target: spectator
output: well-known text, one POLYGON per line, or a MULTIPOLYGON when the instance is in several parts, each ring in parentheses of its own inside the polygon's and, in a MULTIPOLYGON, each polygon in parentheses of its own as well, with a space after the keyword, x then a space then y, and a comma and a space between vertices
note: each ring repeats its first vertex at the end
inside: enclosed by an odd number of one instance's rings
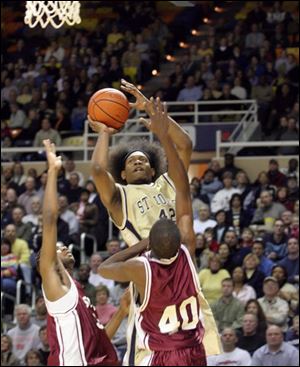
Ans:
POLYGON ((20 304, 15 307, 15 314, 17 325, 8 331, 8 335, 12 338, 13 344, 13 353, 21 362, 25 362, 25 356, 28 351, 33 348, 37 348, 39 343, 39 338, 38 334, 39 328, 37 325, 31 324, 30 319, 30 315, 31 311, 29 306, 25 304, 20 304))
POLYGON ((246 284, 245 283, 245 279, 246 277, 243 268, 238 266, 239 267, 234 268, 234 269, 232 273, 233 286, 234 284, 233 296, 238 299, 241 303, 246 304, 249 299, 251 299, 256 298, 256 294, 254 289, 250 286, 246 284))
POLYGON ((249 253, 251 254, 246 255, 243 261, 243 267, 245 271, 246 275, 246 283, 254 288, 255 291, 258 297, 262 297, 262 289, 264 277, 264 274, 258 270, 259 262, 259 258, 255 255, 253 253, 249 253))
POLYGON ((224 37, 222 37, 219 42, 219 46, 216 49, 214 53, 214 61, 217 65, 218 67, 222 67, 228 65, 229 60, 232 59, 232 55, 233 55, 231 46, 228 46, 228 42, 226 38, 224 37))
POLYGON ((31 320, 30 318, 31 323, 38 326, 39 327, 46 326, 47 322, 47 311, 44 298, 42 294, 39 295, 38 294, 35 300, 35 314, 31 316, 31 320))
POLYGON ((244 228, 248 226, 249 222, 249 215, 243 208, 243 204, 241 195, 238 193, 234 193, 231 197, 229 204, 230 208, 226 213, 226 221, 228 226, 234 227, 235 231, 236 231, 237 235, 240 235, 244 228))
POLYGON ((61 219, 62 219, 69 224, 69 234, 70 236, 77 235, 79 230, 79 222, 74 212, 69 209, 68 208, 68 200, 67 196, 63 195, 60 195, 58 199, 59 214, 61 219))
POLYGON ((48 357, 50 353, 50 348, 47 333, 47 326, 45 325, 40 327, 39 332, 40 343, 38 347, 38 350, 42 357, 42 364, 46 366, 47 364, 48 357))
POLYGON ((214 195, 221 189, 222 189, 222 184, 219 180, 215 173, 212 169, 207 169, 204 173, 203 178, 201 181, 201 194, 203 195, 207 195, 209 199, 209 201, 211 201, 214 195))
POLYGON ((47 49, 46 52, 44 59, 44 62, 48 62, 49 61, 51 57, 55 57, 60 64, 64 59, 65 55, 65 49, 63 48, 61 44, 60 44, 55 40, 53 40, 47 49))
POLYGON ((17 258, 18 259, 18 263, 21 267, 24 278, 24 279, 27 283, 31 283, 31 270, 29 264, 29 257, 30 253, 29 248, 27 242, 21 239, 17 238, 16 233, 16 228, 14 224, 10 224, 5 227, 4 232, 4 237, 6 237, 11 242, 12 246, 12 252, 17 258))
POLYGON ((25 362, 25 366, 43 366, 42 362, 43 360, 43 358, 40 353, 37 349, 30 349, 26 354, 24 360, 25 362))
POLYGON ((269 231, 273 226, 273 225, 276 219, 280 218, 282 214, 285 210, 285 208, 282 204, 273 202, 273 198, 270 192, 265 190, 261 192, 260 197, 260 207, 257 208, 254 214, 252 221, 253 224, 264 224, 269 231))
MULTIPOLYGON (((284 142, 287 141, 296 141, 296 143, 299 139, 299 132, 297 128, 296 119, 293 117, 289 117, 288 122, 288 126, 286 131, 282 133, 282 134, 279 139, 279 140, 284 142)), ((291 147, 283 146, 279 148, 278 153, 281 155, 297 155, 299 150, 297 146, 291 147)))
POLYGON ((226 223, 226 214, 225 210, 218 210, 215 214, 215 218, 217 222, 217 224, 214 229, 215 237, 217 241, 217 243, 221 243, 224 239, 226 232, 227 234, 228 228, 228 227, 226 223))
POLYGON ((236 329, 240 328, 242 324, 242 319, 244 312, 244 307, 242 303, 237 299, 233 295, 234 286, 232 278, 226 278, 222 280, 222 296, 211 306, 214 317, 220 332, 229 327, 236 329))
POLYGON ((209 268, 208 269, 204 269, 199 272, 199 280, 202 287, 203 292, 207 301, 208 301, 210 305, 216 301, 221 297, 222 291, 222 280, 228 278, 230 275, 226 269, 221 269, 221 263, 219 255, 215 254, 211 254, 209 258, 208 264, 209 268))
POLYGON ((13 353, 13 342, 12 338, 8 335, 3 334, 2 336, 1 334, 1 366, 19 366, 20 362, 13 353))
POLYGON ((230 153, 226 153, 224 156, 224 167, 223 167, 220 172, 222 178, 224 174, 224 173, 230 171, 232 174, 234 180, 238 172, 242 171, 241 170, 240 168, 236 166, 234 160, 235 160, 235 156, 234 155, 230 153))
POLYGON ((254 233, 250 228, 246 227, 247 228, 244 228, 242 233, 241 236, 240 243, 240 247, 245 248, 252 248, 254 236, 254 233))
POLYGON ((190 184, 190 190, 192 202, 192 207, 194 220, 199 218, 199 211, 201 207, 206 205, 199 197, 199 189, 195 184, 191 183, 190 184))
POLYGON ((280 172, 279 167, 278 161, 274 159, 271 159, 269 162, 269 167, 268 176, 270 184, 275 186, 277 187, 281 187, 286 185, 286 176, 280 172))
POLYGON ((230 249, 228 244, 226 243, 221 243, 218 250, 218 254, 220 258, 221 263, 221 267, 231 272, 233 267, 232 267, 230 255, 230 249))
POLYGON ((283 335, 281 328, 275 325, 272 325, 267 328, 266 335, 267 344, 258 349, 254 354, 252 360, 252 366, 271 366, 275 365, 290 366, 298 366, 299 360, 299 351, 294 347, 283 341, 284 340, 283 335))
MULTIPOLYGON (((299 187, 297 177, 295 174, 291 174, 293 175, 289 175, 287 179, 287 185, 289 193, 288 195, 288 199, 293 202, 295 203, 298 199, 299 201, 299 187)), ((297 214, 295 210, 293 211, 297 214)), ((299 216, 299 213, 298 214, 299 216)))
POLYGON ((30 243, 32 239, 32 225, 29 223, 25 223, 23 222, 24 214, 24 208, 20 205, 18 205, 13 208, 12 213, 12 221, 16 228, 16 236, 21 239, 27 242, 28 243, 30 243))
POLYGON ((299 315, 297 315, 293 317, 293 322, 292 326, 287 332, 285 340, 290 344, 297 348, 299 351, 299 315))
POLYGON ((76 170, 76 166, 74 161, 71 159, 67 159, 65 162, 64 166, 65 170, 65 178, 68 180, 70 180, 71 174, 75 173, 76 174, 78 175, 79 179, 79 186, 84 186, 84 180, 85 182, 84 176, 80 171, 76 170))
POLYGON ((235 366, 251 366, 251 357, 249 353, 245 350, 236 347, 238 340, 235 329, 228 327, 222 331, 221 338, 224 353, 216 356, 209 356, 207 359, 207 366, 227 366, 230 362, 230 365, 235 366))
POLYGON ((61 146, 61 138, 59 134, 56 130, 52 129, 50 121, 48 117, 44 117, 41 123, 41 130, 38 131, 35 136, 33 146, 35 147, 39 147, 43 146, 43 140, 49 139, 51 141, 57 146, 61 146))
POLYGON ((39 189, 37 191, 37 196, 41 199, 39 200, 43 201, 43 199, 45 191, 47 180, 48 175, 47 171, 46 171, 42 173, 39 179, 39 189))
POLYGON ((197 101, 201 99, 203 94, 202 89, 200 86, 196 86, 195 76, 189 75, 191 76, 188 76, 186 81, 185 88, 181 89, 177 98, 177 101, 197 101))
POLYGON ((10 106, 10 110, 11 112, 8 123, 10 128, 13 129, 22 129, 28 127, 28 124, 25 112, 21 109, 20 108, 17 103, 11 103, 10 106))
POLYGON ((16 291, 16 285, 17 271, 18 261, 17 256, 12 253, 10 240, 4 237, 1 241, 1 287, 2 291, 11 295, 15 297, 16 291))
POLYGON ((259 30, 257 24, 253 23, 251 27, 251 32, 247 34, 245 41, 245 48, 250 50, 251 51, 255 50, 263 46, 263 43, 265 39, 265 35, 261 32, 259 30))
POLYGON ((121 245, 120 241, 116 238, 110 238, 112 239, 108 239, 106 243, 107 256, 104 258, 106 259, 111 256, 120 251, 121 249, 121 245))
POLYGON ((23 165, 19 162, 15 162, 12 168, 13 172, 13 174, 12 181, 14 182, 19 186, 20 186, 25 183, 26 179, 26 175, 24 173, 24 169, 23 165))
POLYGON ((252 249, 252 253, 256 255, 258 258, 260 262, 258 268, 258 270, 264 274, 266 276, 272 275, 271 274, 271 272, 274 265, 273 261, 268 258, 264 255, 265 250, 265 246, 263 238, 259 237, 256 237, 253 243, 252 249))
POLYGON ((265 333, 260 333, 258 329, 258 320, 257 316, 253 313, 245 313, 243 317, 241 334, 238 337, 238 341, 237 346, 240 348, 249 352, 251 357, 255 351, 266 343, 265 333))
POLYGON ((282 220, 281 219, 277 219, 274 224, 274 230, 273 234, 266 234, 264 238, 265 248, 265 254, 268 258, 274 262, 276 262, 282 260, 287 254, 287 246, 288 238, 286 234, 284 232, 284 224, 282 220))
POLYGON ((234 86, 231 90, 230 93, 237 98, 243 100, 247 98, 247 93, 246 89, 242 86, 242 82, 240 78, 238 77, 237 76, 234 80, 234 86))
POLYGON ((84 189, 81 194, 81 198, 80 201, 85 200, 86 200, 83 213, 80 219, 79 218, 80 228, 80 233, 86 233, 91 235, 96 236, 97 227, 96 226, 99 220, 99 214, 97 205, 93 203, 89 203, 88 200, 89 193, 88 190, 84 189), (82 198, 85 197, 85 199, 82 198))
POLYGON ((90 299, 92 304, 95 306, 96 304, 96 288, 89 282, 89 278, 91 269, 89 265, 87 264, 81 264, 78 271, 78 281, 82 287, 84 294, 90 299))
POLYGON ((238 193, 239 193, 239 190, 233 187, 233 180, 232 173, 230 172, 225 172, 223 175, 223 183, 224 187, 223 189, 218 191, 214 196, 211 202, 211 209, 213 213, 216 213, 217 211, 222 209, 227 211, 229 210, 229 206, 230 200, 233 194, 238 193))
POLYGON ((26 214, 32 214, 32 202, 34 198, 37 194, 36 187, 36 183, 35 178, 29 176, 26 178, 25 187, 26 191, 18 197, 18 204, 22 205, 25 208, 26 214))
POLYGON ((263 8, 263 2, 259 1, 257 1, 256 3, 255 1, 255 6, 247 15, 246 21, 249 26, 250 26, 253 24, 257 24, 260 29, 263 28, 264 25, 266 20, 266 16, 267 16, 265 11, 263 8))
POLYGON ((287 270, 288 276, 288 282, 297 286, 299 286, 299 239, 294 237, 292 237, 288 240, 287 249, 287 256, 284 257, 278 264, 278 265, 282 266, 287 270))
POLYGON ((133 82, 136 82, 136 80, 138 72, 141 62, 141 58, 139 53, 136 49, 136 45, 134 42, 130 42, 127 51, 126 50, 122 56, 121 63, 123 70, 124 75, 129 77, 133 82))
POLYGON ((288 276, 287 269, 282 266, 279 265, 275 265, 272 270, 271 276, 277 279, 280 288, 279 293, 279 297, 288 302, 290 307, 291 312, 295 311, 297 307, 299 302, 299 298, 298 289, 287 281, 288 280, 288 276))
POLYGON ((117 310, 117 308, 110 303, 108 303, 108 300, 110 295, 109 291, 107 287, 103 285, 96 287, 96 309, 99 321, 101 322, 101 324, 105 326, 110 320, 114 314, 117 310))
POLYGON ((293 158, 291 158, 288 162, 288 168, 281 168, 280 171, 282 173, 287 177, 288 177, 291 175, 296 175, 296 176, 299 181, 299 164, 297 159, 293 158))
POLYGON ((112 280, 106 279, 100 276, 97 271, 99 266, 103 260, 99 253, 93 253, 90 259, 90 267, 91 269, 88 281, 89 281, 90 284, 94 285, 94 287, 98 287, 100 285, 104 285, 111 291, 113 290, 114 286, 114 281, 112 280))
POLYGON ((198 271, 208 267, 208 261, 210 253, 210 251, 207 247, 206 240, 204 234, 198 233, 196 235, 196 247, 195 254, 198 271))
POLYGON ((215 159, 212 159, 209 164, 208 167, 210 169, 215 173, 215 177, 217 177, 220 181, 222 178, 222 172, 223 174, 219 161, 215 159))
POLYGON ((276 201, 280 203, 285 206, 285 208, 289 210, 293 210, 294 203, 289 197, 289 191, 288 187, 279 187, 276 196, 276 201))
POLYGON ((288 314, 289 310, 288 303, 280 298, 278 294, 279 294, 279 284, 276 278, 271 276, 264 279, 263 288, 264 296, 258 299, 259 302, 266 316, 268 324, 278 325, 283 331, 287 331, 288 325, 287 323, 288 319, 288 314))
POLYGON ((199 212, 199 219, 195 219, 194 222, 194 229, 195 233, 204 233, 205 229, 208 228, 214 228, 217 224, 218 223, 214 220, 208 218, 210 218, 210 210, 208 205, 204 205, 200 207, 199 212))
POLYGON ((78 201, 78 199, 79 199, 83 189, 79 185, 79 181, 80 179, 77 173, 72 173, 69 180, 70 186, 68 191, 66 194, 69 204, 71 204, 78 201))
POLYGON ((245 313, 252 313, 257 316, 258 322, 258 333, 262 334, 260 335, 265 335, 265 334, 267 327, 267 322, 266 317, 262 308, 260 304, 257 299, 252 299, 247 302, 245 306, 245 313))
MULTIPOLYGON (((249 178, 245 171, 241 170, 236 174, 236 187, 240 192, 241 197, 243 202, 244 202, 245 199, 250 193, 252 189, 249 178)), ((248 206, 244 205, 244 209, 247 209, 247 207, 248 206)))
POLYGON ((84 106, 84 102, 82 99, 78 99, 76 103, 77 103, 76 107, 72 109, 71 118, 71 127, 72 131, 80 131, 80 132, 84 130, 84 123, 86 119, 87 111, 87 109, 85 105, 84 106))
POLYGON ((292 211, 288 210, 285 210, 287 211, 283 212, 280 219, 281 219, 284 225, 284 233, 289 237, 291 237, 292 227, 293 219, 293 215, 292 211))
MULTIPOLYGON (((39 215, 41 215, 42 204, 41 200, 39 196, 36 196, 32 198, 31 205, 31 212, 33 213, 25 215, 22 219, 22 222, 25 224, 29 224, 34 228, 38 226, 38 221, 39 215)), ((32 232, 34 232, 34 229, 32 229, 32 232)))

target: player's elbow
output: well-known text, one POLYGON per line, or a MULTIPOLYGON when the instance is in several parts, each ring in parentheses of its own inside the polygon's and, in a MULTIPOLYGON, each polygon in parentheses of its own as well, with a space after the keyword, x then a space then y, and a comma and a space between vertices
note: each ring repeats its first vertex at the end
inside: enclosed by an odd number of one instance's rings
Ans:
POLYGON ((92 166, 91 168, 93 177, 94 176, 98 176, 102 174, 104 170, 102 166, 97 162, 92 162, 92 166))

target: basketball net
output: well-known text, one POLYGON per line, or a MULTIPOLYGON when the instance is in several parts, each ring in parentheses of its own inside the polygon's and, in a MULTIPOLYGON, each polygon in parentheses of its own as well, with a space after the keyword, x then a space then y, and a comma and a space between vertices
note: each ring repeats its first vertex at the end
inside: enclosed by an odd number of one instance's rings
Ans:
POLYGON ((52 25, 56 29, 61 27, 65 23, 70 26, 81 23, 80 12, 80 1, 26 1, 26 11, 24 19, 24 23, 28 25, 31 28, 33 28, 39 24, 43 28, 47 27, 48 24, 52 25))

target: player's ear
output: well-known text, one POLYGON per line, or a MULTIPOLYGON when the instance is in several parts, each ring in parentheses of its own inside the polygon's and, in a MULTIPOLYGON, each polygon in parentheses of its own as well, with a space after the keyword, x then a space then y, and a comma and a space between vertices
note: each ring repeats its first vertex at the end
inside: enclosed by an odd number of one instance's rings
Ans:
POLYGON ((126 180, 126 175, 125 170, 122 170, 121 173, 121 178, 124 180, 126 180))
POLYGON ((153 168, 151 168, 151 173, 152 179, 155 175, 155 169, 153 168))

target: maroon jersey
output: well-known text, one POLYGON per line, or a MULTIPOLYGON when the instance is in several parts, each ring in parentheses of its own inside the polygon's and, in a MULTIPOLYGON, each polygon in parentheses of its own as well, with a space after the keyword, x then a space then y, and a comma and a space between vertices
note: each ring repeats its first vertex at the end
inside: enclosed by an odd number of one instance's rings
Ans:
POLYGON ((141 305, 136 307, 135 322, 137 333, 137 338, 138 348, 153 351, 169 351, 194 347, 202 342, 204 331, 200 318, 200 307, 198 296, 200 287, 199 286, 197 274, 187 249, 182 245, 177 255, 173 259, 167 260, 160 260, 149 257, 150 252, 138 259, 144 262, 146 272, 146 282, 144 302, 141 305))
POLYGON ((97 318, 95 307, 91 303, 88 297, 85 296, 81 285, 70 277, 71 287, 67 294, 55 302, 50 302, 44 295, 48 313, 47 326, 47 330, 50 348, 50 354, 48 360, 48 365, 53 366, 78 366, 95 365, 118 365, 118 360, 115 350, 108 337, 103 327, 97 318))

